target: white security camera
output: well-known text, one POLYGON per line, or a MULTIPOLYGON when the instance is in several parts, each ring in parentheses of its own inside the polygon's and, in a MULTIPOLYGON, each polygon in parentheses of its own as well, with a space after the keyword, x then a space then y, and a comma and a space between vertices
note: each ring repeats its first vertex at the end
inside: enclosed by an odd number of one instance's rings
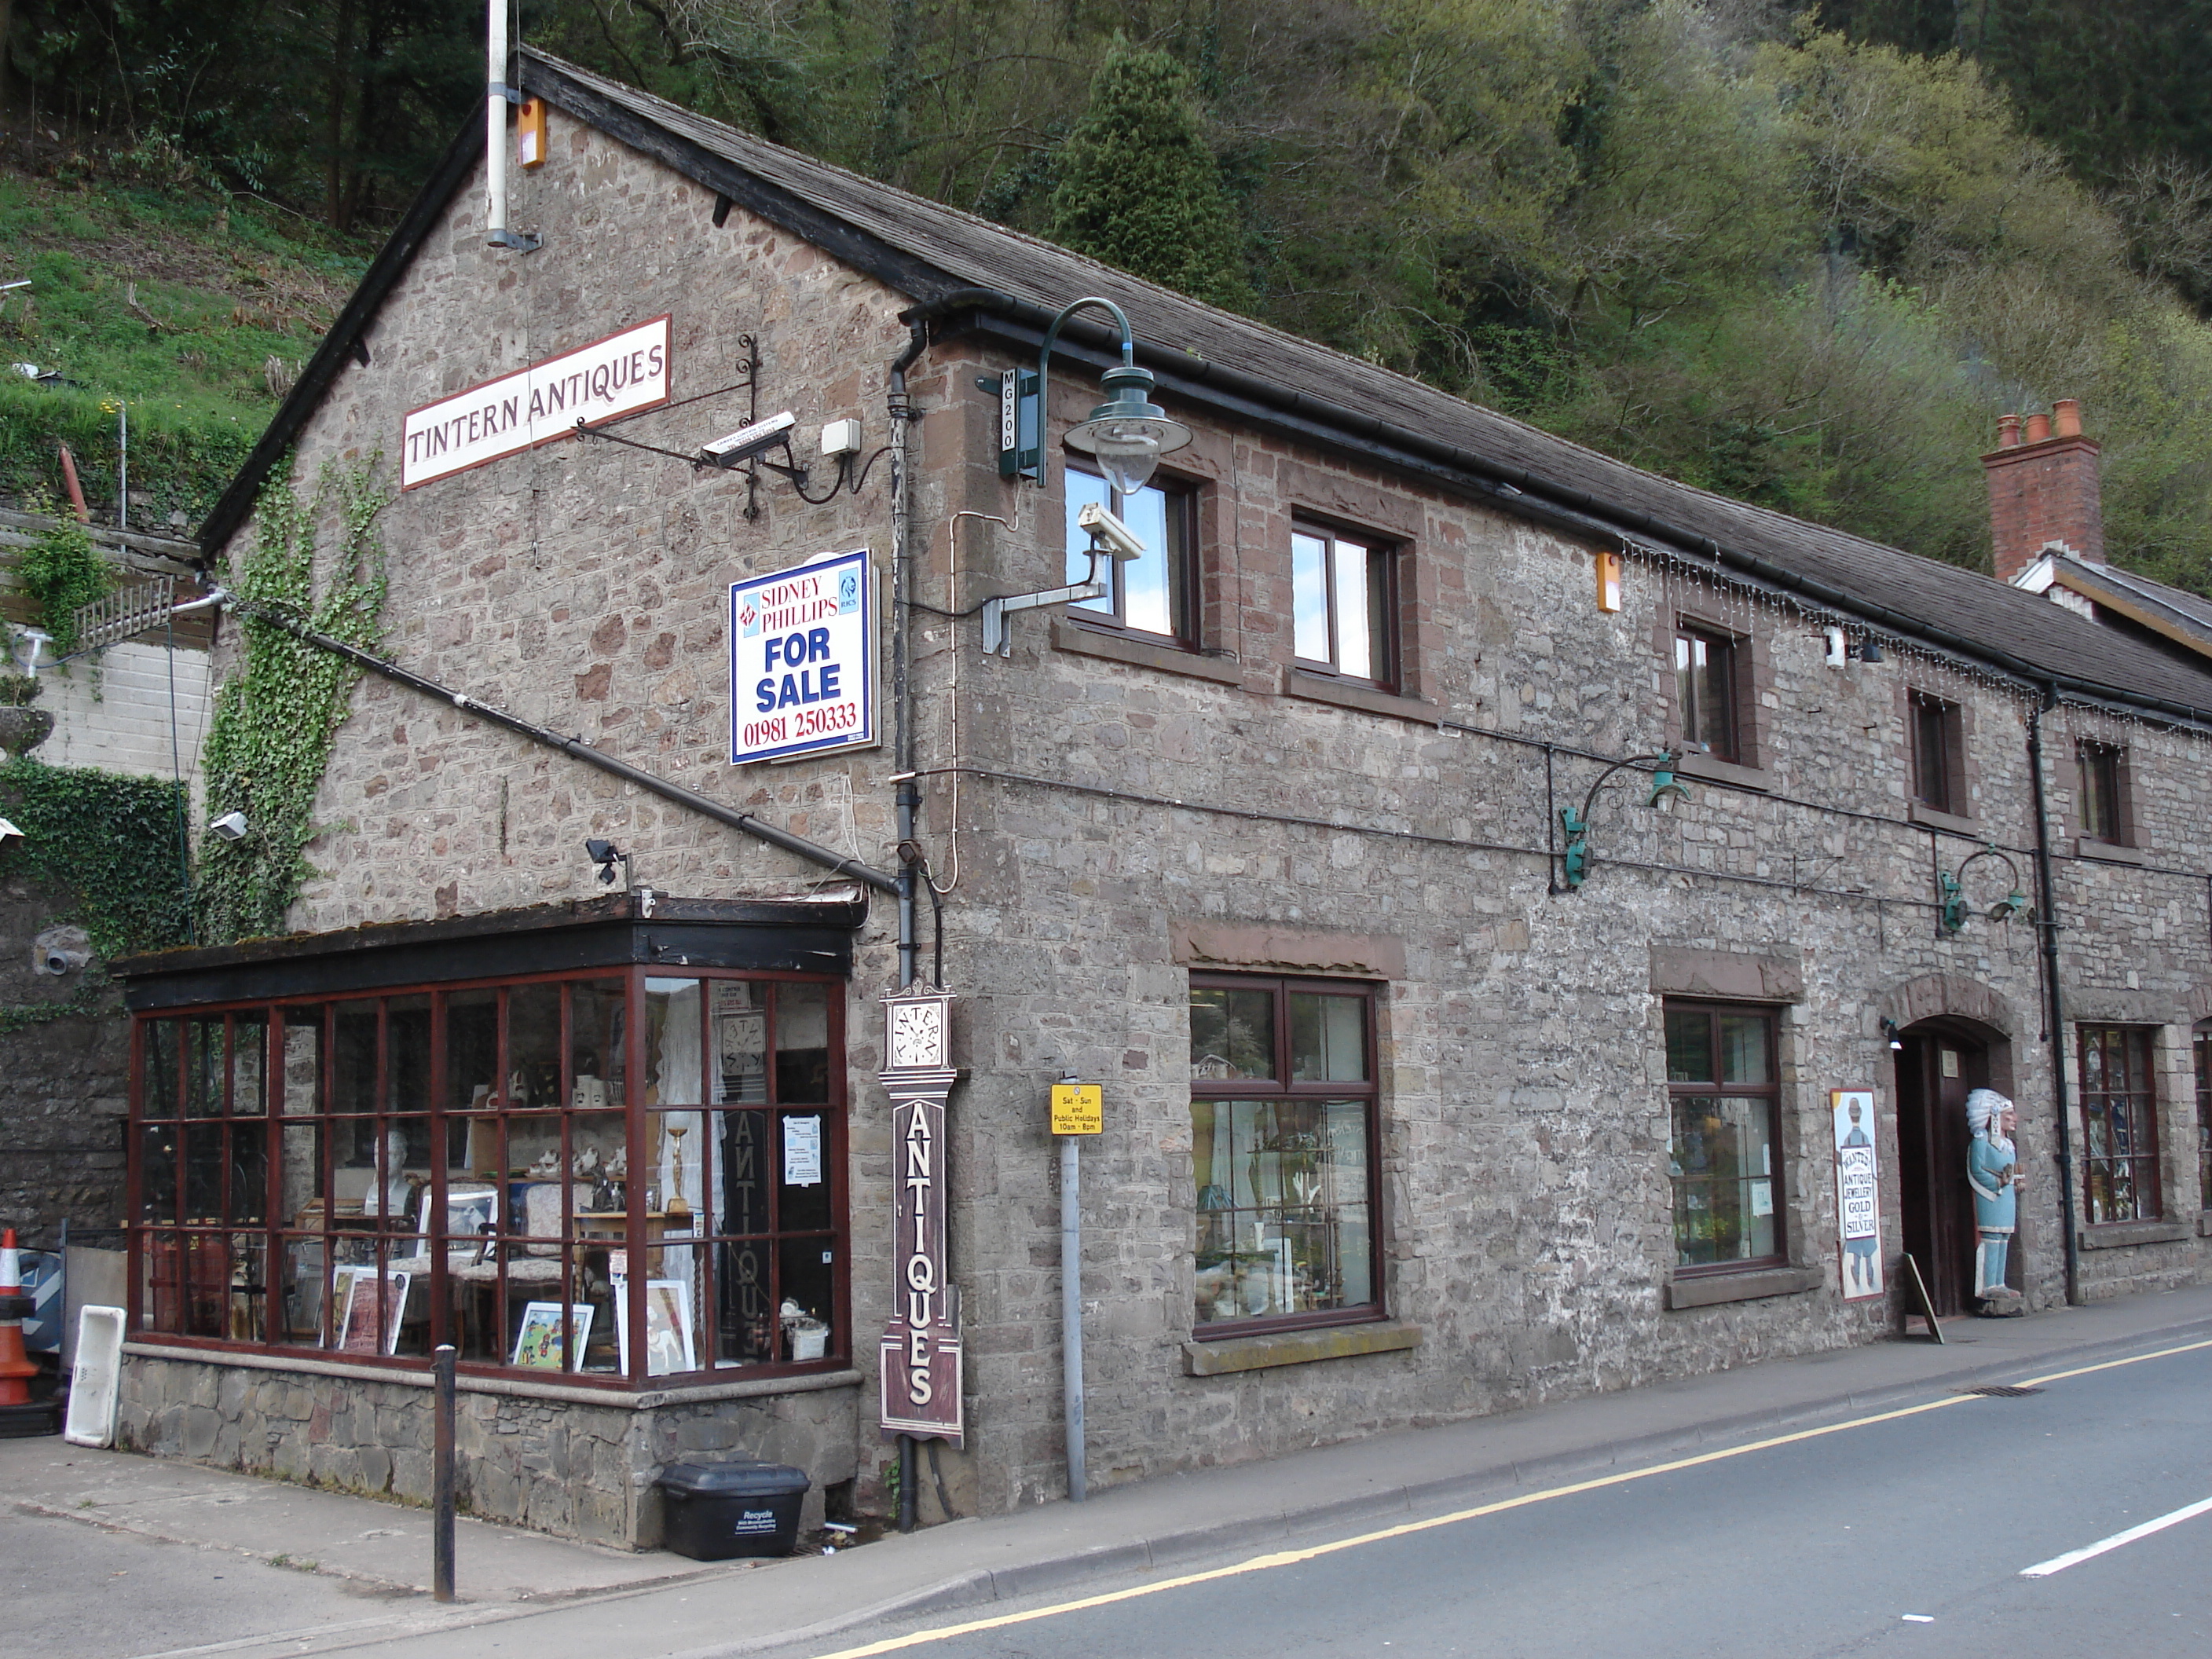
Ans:
POLYGON ((216 835, 225 841, 234 842, 241 839, 249 832, 249 820, 243 811, 234 811, 212 820, 209 827, 216 835))
POLYGON ((3 848, 9 841, 25 838, 23 831, 5 818, 0 818, 0 848, 3 848))
POLYGON ((1115 559, 1126 561, 1141 557, 1147 550, 1146 545, 1120 519, 1097 502, 1086 503, 1079 513, 1077 524, 1115 559))
POLYGON ((795 416, 787 410, 745 427, 702 447, 700 459, 727 468, 786 444, 795 424, 795 416))

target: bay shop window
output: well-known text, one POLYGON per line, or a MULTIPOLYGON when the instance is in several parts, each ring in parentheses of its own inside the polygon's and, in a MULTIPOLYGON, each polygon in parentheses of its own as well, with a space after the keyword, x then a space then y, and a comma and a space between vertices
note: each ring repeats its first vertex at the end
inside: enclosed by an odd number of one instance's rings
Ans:
POLYGON ((131 1224, 134 1328, 141 1340, 337 1351, 370 1364, 424 1361, 437 1344, 453 1342, 464 1364, 617 1382, 738 1368, 807 1368, 842 1362, 850 1351, 846 1310, 842 983, 836 980, 629 968, 141 1014, 135 1024, 131 1224))

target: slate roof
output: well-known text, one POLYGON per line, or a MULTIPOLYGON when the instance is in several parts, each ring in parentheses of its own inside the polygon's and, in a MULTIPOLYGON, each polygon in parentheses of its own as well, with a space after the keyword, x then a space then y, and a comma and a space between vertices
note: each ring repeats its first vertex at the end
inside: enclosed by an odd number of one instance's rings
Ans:
MULTIPOLYGON (((1607 523, 1638 539, 1698 550, 1876 623, 2078 690, 2212 720, 2212 663, 2203 670, 1993 578, 1653 475, 1392 372, 1121 273, 1054 246, 767 142, 534 50, 524 51, 519 74, 525 88, 925 304, 988 289, 1011 304, 977 298, 974 313, 1048 312, 1082 295, 1100 295, 1122 306, 1162 381, 1162 402, 1179 389, 1223 408, 1242 408, 1321 441, 1403 457, 1434 479, 1455 475, 1507 506, 1550 506, 1607 523)), ((454 191, 470 176, 481 127, 462 133, 202 533, 210 554, 243 522, 261 479, 295 435, 454 191)))

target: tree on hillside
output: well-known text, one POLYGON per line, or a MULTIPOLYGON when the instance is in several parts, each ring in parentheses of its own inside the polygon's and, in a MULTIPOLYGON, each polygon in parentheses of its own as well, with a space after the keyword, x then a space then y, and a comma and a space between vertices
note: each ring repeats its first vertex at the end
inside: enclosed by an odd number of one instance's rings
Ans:
POLYGON ((1211 303, 1238 307, 1251 303, 1238 232, 1214 157, 1206 143, 1188 71, 1165 52, 1139 50, 1119 37, 1094 77, 1090 107, 1071 132, 1061 155, 1047 235, 1070 248, 1211 303))

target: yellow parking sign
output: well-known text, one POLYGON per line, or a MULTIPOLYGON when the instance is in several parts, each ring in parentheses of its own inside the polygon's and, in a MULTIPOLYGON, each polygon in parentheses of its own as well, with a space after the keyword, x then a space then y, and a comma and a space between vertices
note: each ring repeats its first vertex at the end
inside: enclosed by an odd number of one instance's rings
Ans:
POLYGON ((1103 1089, 1097 1085, 1057 1084, 1051 1090, 1051 1132, 1055 1134, 1099 1134, 1103 1133, 1103 1089))

